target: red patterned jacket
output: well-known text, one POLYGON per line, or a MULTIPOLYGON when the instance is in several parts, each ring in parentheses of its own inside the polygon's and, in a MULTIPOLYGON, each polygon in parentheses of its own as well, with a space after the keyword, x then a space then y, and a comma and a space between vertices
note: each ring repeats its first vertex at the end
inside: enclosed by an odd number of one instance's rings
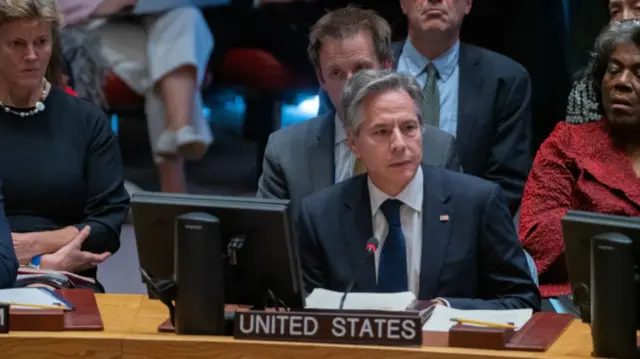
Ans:
POLYGON ((628 216, 640 216, 640 179, 634 172, 631 159, 615 147, 607 132, 606 121, 601 120, 593 123, 577 124, 559 123, 550 136, 539 149, 525 187, 522 204, 519 231, 519 235, 524 247, 534 258, 540 277, 540 288, 543 298, 571 293, 564 256, 564 246, 561 227, 561 219, 569 209, 628 216))

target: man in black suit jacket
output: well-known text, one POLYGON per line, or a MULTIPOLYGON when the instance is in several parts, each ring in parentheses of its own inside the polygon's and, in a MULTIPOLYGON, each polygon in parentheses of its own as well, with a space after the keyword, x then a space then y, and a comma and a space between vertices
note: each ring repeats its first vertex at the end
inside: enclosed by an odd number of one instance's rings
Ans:
POLYGON ((4 199, 1 190, 1 182, 0 185, 0 289, 12 288, 17 278, 18 262, 14 248, 10 227, 4 209, 4 199))
MULTIPOLYGON (((437 87, 439 91, 439 123, 432 124, 456 136, 457 152, 463 172, 498 183, 504 191, 511 213, 515 214, 519 206, 533 156, 531 152, 532 130, 531 86, 528 72, 518 63, 500 54, 478 47, 460 43, 459 36, 463 18, 471 9, 472 0, 446 0, 432 1, 400 0, 401 7, 408 19, 409 35, 407 40, 393 45, 394 59, 393 69, 411 74, 425 90, 428 80, 426 65, 433 63, 438 71, 437 87)), ((330 109, 323 93, 321 113, 330 109)))
POLYGON ((421 164, 422 118, 418 115, 422 102, 422 90, 411 76, 387 71, 364 70, 355 75, 345 85, 341 105, 352 151, 365 163, 368 175, 360 175, 306 197, 301 205, 298 227, 302 256, 303 276, 307 292, 319 287, 343 292, 355 278, 354 291, 369 292, 397 292, 411 290, 420 300, 435 300, 452 307, 464 309, 540 308, 540 295, 528 269, 524 251, 521 246, 500 187, 494 183, 475 177, 421 164), (373 256, 364 257, 366 242, 373 236, 381 243, 373 256), (367 258, 361 269, 360 258, 367 258))

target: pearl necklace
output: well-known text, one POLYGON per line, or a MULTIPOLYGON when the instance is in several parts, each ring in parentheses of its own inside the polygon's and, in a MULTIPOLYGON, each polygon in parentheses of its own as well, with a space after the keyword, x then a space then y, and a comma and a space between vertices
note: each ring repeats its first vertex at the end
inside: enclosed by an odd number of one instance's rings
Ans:
POLYGON ((14 110, 14 108, 7 105, 0 101, 0 108, 4 110, 4 112, 10 113, 22 117, 26 117, 34 115, 43 111, 46 107, 44 102, 52 86, 45 79, 44 81, 42 93, 40 100, 36 102, 35 106, 31 109, 26 111, 20 111, 14 110))

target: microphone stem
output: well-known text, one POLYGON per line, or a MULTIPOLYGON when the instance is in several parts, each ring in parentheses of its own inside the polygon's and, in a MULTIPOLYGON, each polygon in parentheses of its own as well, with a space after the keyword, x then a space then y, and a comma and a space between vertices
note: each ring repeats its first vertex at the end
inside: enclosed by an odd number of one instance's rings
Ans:
POLYGON ((347 296, 352 290, 356 280, 358 277, 364 265, 364 263, 371 253, 371 252, 367 251, 366 255, 361 259, 357 266, 356 270, 356 274, 350 282, 345 291, 340 301, 339 310, 343 310, 343 307, 347 296))

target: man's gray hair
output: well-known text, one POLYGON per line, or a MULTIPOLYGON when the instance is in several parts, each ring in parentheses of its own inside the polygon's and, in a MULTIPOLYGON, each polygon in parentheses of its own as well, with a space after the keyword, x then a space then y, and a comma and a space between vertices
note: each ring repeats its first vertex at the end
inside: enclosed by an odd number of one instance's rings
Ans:
POLYGON ((345 129, 357 135, 363 121, 362 104, 368 97, 389 91, 398 90, 404 90, 413 99, 419 122, 422 128, 423 123, 421 112, 423 100, 423 94, 421 88, 413 77, 409 75, 388 70, 360 70, 345 83, 341 96, 340 106, 342 123, 345 129))
POLYGON ((598 106, 602 107, 602 82, 607 70, 611 56, 617 47, 624 44, 633 44, 640 47, 640 21, 633 19, 615 22, 605 27, 597 38, 591 56, 591 60, 586 71, 590 78, 592 86, 596 95, 598 106))

